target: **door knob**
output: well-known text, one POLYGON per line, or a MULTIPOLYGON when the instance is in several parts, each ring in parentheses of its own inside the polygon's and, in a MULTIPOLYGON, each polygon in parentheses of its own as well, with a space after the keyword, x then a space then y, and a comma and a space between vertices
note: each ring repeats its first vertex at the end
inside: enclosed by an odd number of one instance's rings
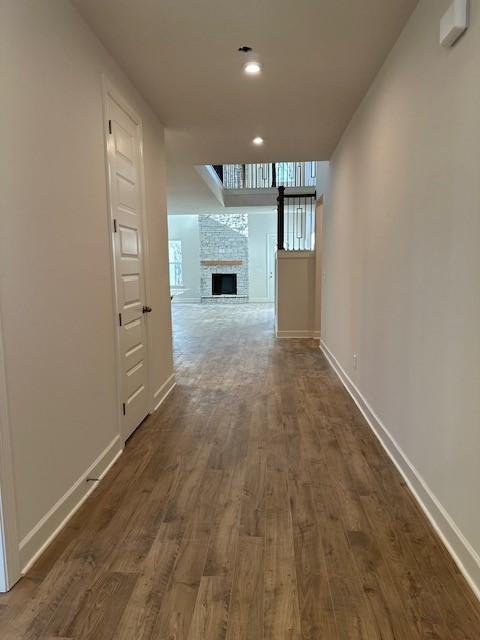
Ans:
POLYGON ((145 314, 146 313, 150 313, 152 310, 152 308, 148 306, 143 306, 142 312, 145 314))

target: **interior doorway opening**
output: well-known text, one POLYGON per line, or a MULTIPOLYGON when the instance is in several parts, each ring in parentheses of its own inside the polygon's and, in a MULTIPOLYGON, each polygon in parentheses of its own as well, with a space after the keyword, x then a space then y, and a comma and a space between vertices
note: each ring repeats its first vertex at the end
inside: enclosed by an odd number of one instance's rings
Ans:
POLYGON ((208 331, 215 331, 215 319, 225 321, 231 320, 232 328, 243 318, 247 322, 256 322, 257 312, 261 315, 265 312, 266 321, 274 332, 273 318, 275 294, 275 257, 277 241, 277 213, 275 207, 252 208, 247 206, 244 210, 209 214, 189 214, 169 215, 169 267, 172 309, 172 321, 174 336, 186 338, 189 322, 185 320, 192 311, 202 318, 208 331))

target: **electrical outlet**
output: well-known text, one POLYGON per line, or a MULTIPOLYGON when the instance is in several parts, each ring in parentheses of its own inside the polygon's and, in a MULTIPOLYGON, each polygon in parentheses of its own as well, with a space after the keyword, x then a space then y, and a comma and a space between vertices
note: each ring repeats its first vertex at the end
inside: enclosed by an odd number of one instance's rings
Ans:
POLYGON ((355 352, 353 355, 353 365, 354 369, 357 369, 357 355, 355 352))

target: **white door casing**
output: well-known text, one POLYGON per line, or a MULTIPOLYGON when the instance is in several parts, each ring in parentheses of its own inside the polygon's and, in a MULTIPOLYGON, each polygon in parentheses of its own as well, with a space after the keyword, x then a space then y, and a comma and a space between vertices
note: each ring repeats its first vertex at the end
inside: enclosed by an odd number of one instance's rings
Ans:
POLYGON ((117 360, 121 429, 124 441, 128 438, 149 412, 148 338, 145 313, 149 308, 146 301, 144 215, 142 139, 141 120, 109 84, 105 83, 105 106, 108 182, 113 250, 113 270, 114 274, 117 335, 117 360))
POLYGON ((4 355, 2 322, 0 309, 0 592, 7 591, 18 581, 21 576, 19 549, 19 541, 17 525, 17 509, 15 491, 15 482, 13 464, 13 454, 8 407, 8 401, 4 355))

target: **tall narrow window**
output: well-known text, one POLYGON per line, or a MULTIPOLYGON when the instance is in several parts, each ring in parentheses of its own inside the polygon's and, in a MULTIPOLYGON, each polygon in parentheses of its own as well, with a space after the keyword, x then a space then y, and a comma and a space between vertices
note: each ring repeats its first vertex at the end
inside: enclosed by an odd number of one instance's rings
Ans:
POLYGON ((182 244, 181 240, 169 240, 169 269, 170 287, 183 287, 183 275, 182 252, 182 244))

